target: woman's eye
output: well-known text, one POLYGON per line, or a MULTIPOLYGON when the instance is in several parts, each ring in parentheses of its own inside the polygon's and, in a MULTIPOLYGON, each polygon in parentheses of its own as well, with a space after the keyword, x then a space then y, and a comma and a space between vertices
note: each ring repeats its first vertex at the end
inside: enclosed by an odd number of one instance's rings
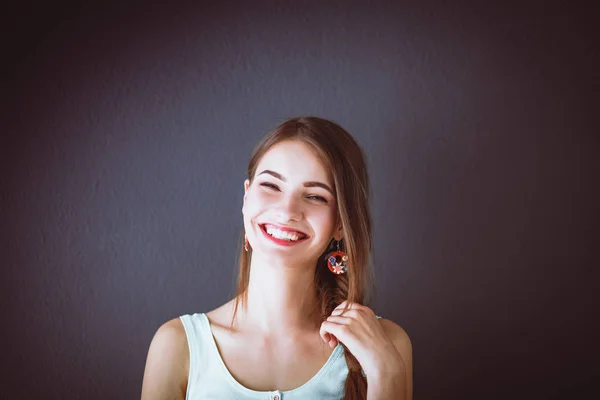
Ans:
POLYGON ((274 184, 266 182, 264 182, 259 185, 270 188, 275 190, 279 190, 279 187, 274 184))
POLYGON ((308 199, 312 199, 325 203, 327 203, 327 201, 324 197, 316 195, 311 195, 306 197, 310 198, 308 199))
MULTIPOLYGON (((311 200, 315 200, 319 202, 326 203, 328 203, 327 199, 322 196, 316 195, 308 195, 307 198, 311 200)), ((268 188, 275 191, 280 191, 280 188, 276 185, 272 183, 268 182, 263 182, 259 185, 268 188)))

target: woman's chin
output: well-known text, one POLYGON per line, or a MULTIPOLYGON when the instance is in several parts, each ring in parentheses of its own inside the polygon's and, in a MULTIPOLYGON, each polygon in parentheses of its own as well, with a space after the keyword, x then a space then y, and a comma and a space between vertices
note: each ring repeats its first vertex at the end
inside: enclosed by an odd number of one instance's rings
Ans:
POLYGON ((289 248, 274 248, 269 246, 268 248, 257 249, 253 252, 253 256, 271 264, 316 264, 316 257, 312 261, 310 255, 308 258, 306 250, 300 251, 294 251, 289 248))

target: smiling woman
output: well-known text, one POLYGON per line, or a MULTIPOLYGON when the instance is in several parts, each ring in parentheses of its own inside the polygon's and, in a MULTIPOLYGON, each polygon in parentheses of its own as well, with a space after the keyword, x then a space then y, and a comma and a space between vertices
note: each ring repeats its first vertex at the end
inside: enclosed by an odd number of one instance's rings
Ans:
POLYGON ((158 329, 150 345, 142 389, 142 399, 271 399, 276 400, 321 399, 412 399, 412 347, 406 332, 394 322, 379 317, 364 303, 371 284, 370 276, 371 226, 368 177, 363 151, 349 133, 333 122, 315 117, 299 117, 284 122, 262 139, 251 157, 245 182, 242 211, 244 227, 236 297, 216 310, 179 317, 165 323, 158 329))

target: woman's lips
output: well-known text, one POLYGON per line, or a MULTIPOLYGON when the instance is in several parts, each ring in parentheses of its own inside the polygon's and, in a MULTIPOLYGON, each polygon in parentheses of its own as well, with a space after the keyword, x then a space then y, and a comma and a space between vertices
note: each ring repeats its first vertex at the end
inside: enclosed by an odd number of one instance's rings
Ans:
POLYGON ((305 239, 309 236, 305 233, 301 231, 288 227, 267 223, 262 223, 264 224, 259 224, 260 228, 266 231, 268 227, 272 227, 281 231, 286 232, 296 233, 301 239, 305 239))
MULTIPOLYGON (((291 240, 279 239, 268 234, 266 230, 266 226, 271 224, 263 224, 259 225, 260 229, 265 237, 271 241, 279 245, 284 246, 292 246, 300 243, 306 240, 309 237, 303 233, 299 231, 289 229, 285 230, 278 227, 279 229, 296 233, 304 236, 294 241, 291 240)), ((275 226, 274 224, 270 226, 275 226)))

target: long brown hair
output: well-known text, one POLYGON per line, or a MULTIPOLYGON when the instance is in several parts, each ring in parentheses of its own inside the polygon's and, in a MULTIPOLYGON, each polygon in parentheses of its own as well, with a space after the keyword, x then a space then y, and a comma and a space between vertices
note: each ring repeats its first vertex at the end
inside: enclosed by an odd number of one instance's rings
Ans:
MULTIPOLYGON (((332 274, 327 268, 325 254, 332 250, 328 249, 318 259, 314 278, 320 305, 321 320, 325 321, 335 308, 345 300, 366 305, 372 289, 372 270, 370 266, 372 243, 372 231, 369 204, 369 185, 365 157, 361 148, 348 132, 336 123, 316 117, 297 117, 285 121, 270 132, 263 138, 254 151, 248 166, 248 179, 252 183, 259 162, 264 154, 277 143, 288 140, 299 140, 311 146, 322 160, 330 169, 334 182, 338 217, 342 227, 343 237, 340 248, 348 254, 348 269, 346 273, 338 275, 332 274)), ((344 345, 346 361, 349 371, 345 386, 345 399, 361 400, 366 398, 367 383, 361 372, 361 367, 356 359, 344 345)), ((247 300, 247 290, 249 283, 251 248, 246 252, 242 243, 240 251, 237 290, 232 326, 240 300, 243 308, 247 300)))

